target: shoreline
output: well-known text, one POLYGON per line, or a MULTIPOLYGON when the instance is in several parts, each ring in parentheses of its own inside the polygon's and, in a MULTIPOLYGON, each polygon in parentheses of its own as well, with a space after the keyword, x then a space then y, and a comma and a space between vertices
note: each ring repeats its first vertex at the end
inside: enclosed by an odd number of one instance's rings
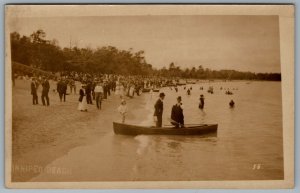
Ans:
MULTIPOLYGON (((59 98, 57 93, 55 94, 51 91, 55 86, 52 81, 49 94, 50 102, 50 107, 45 107, 41 105, 32 105, 30 91, 25 90, 29 88, 29 81, 17 80, 15 89, 13 87, 13 120, 12 133, 13 137, 12 146, 12 166, 16 168, 37 166, 44 168, 50 163, 58 158, 67 154, 70 150, 80 146, 88 145, 96 141, 100 137, 110 132, 113 132, 112 125, 112 121, 120 121, 120 116, 117 110, 120 100, 119 96, 116 96, 113 91, 108 98, 102 102, 102 109, 98 111, 94 100, 92 105, 88 105, 88 112, 81 112, 77 110, 78 100, 79 95, 70 94, 66 96, 66 102, 59 102, 59 98), (26 114, 29 110, 31 115, 26 114)), ((17 173, 12 173, 12 181, 18 182, 27 181, 39 174, 31 170, 30 172, 14 171, 17 173)), ((128 105, 136 107, 136 99, 144 96, 136 96, 132 99, 127 99, 128 105)), ((131 113, 127 115, 127 120, 133 119, 136 115, 131 113)), ((41 95, 39 87, 39 101, 41 104, 40 97, 41 95)))

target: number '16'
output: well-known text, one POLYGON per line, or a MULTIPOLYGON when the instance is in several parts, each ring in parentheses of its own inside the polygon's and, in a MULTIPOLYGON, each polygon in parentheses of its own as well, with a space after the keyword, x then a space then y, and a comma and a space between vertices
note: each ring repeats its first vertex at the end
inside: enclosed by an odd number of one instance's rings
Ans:
POLYGON ((261 164, 253 164, 253 166, 252 170, 260 170, 261 168, 261 164))

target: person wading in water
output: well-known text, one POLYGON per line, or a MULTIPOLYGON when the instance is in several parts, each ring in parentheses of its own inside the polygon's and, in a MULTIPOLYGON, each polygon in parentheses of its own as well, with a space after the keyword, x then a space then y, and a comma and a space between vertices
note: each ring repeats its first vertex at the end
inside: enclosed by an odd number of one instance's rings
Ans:
POLYGON ((203 109, 204 107, 204 97, 201 93, 200 98, 199 109, 203 109))

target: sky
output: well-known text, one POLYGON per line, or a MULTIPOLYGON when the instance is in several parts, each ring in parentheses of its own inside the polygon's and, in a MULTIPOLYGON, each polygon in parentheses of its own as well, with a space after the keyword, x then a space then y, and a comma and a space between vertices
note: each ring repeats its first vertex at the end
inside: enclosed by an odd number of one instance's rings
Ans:
POLYGON ((11 32, 16 31, 23 35, 28 36, 38 29, 43 29, 46 33, 46 39, 56 39, 61 47, 65 47, 74 46, 95 48, 105 46, 114 46, 118 48, 127 50, 131 48, 135 51, 144 50, 146 61, 156 68, 168 67, 171 62, 183 69, 188 68, 201 66, 215 70, 228 69, 256 72, 280 72, 279 20, 277 16, 212 16, 205 15, 189 16, 153 16, 149 15, 147 16, 108 16, 86 17, 51 17, 21 18, 15 19, 10 22, 11 32))

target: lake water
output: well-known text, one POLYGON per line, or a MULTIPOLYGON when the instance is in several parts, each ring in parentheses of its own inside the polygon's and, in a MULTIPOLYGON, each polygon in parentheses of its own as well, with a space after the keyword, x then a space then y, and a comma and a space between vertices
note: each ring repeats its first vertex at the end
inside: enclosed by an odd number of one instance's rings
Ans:
MULTIPOLYGON (((185 86, 192 87, 191 95, 187 96, 184 86, 179 87, 178 93, 168 87, 160 90, 165 93, 163 123, 169 125, 168 119, 172 105, 176 103, 176 98, 181 95, 184 108, 185 123, 218 123, 218 131, 216 135, 200 136, 153 136, 141 135, 136 137, 132 136, 115 135, 112 131, 112 126, 107 129, 107 133, 94 144, 76 148, 70 151, 68 155, 55 161, 52 165, 66 165, 72 168, 73 176, 61 176, 61 181, 75 181, 80 180, 93 181, 120 180, 124 181, 129 180, 215 180, 268 180, 283 179, 284 174, 283 169, 282 111, 281 98, 281 82, 255 82, 221 82, 201 83, 185 86), (200 93, 205 96, 205 107, 203 111, 198 108, 200 93), (214 86, 214 94, 206 93, 209 86, 214 86), (235 108, 229 108, 229 102, 232 98, 235 103, 235 108), (225 89, 229 88, 234 95, 225 95, 225 89), (200 86, 204 86, 204 90, 200 90, 200 86)), ((127 123, 149 125, 153 124, 153 105, 157 98, 158 93, 148 93, 129 101, 129 113, 127 123)), ((43 180, 43 174, 32 180, 43 180)), ((49 181, 49 176, 45 177, 49 181)))

